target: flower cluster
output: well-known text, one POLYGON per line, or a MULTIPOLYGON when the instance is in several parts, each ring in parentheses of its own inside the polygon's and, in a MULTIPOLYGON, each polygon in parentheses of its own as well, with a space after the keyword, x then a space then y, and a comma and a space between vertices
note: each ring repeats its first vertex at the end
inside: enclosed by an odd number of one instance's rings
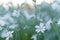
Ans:
POLYGON ((10 40, 8 39, 13 37, 12 33, 15 31, 10 31, 6 30, 2 32, 1 36, 2 38, 6 38, 6 40, 10 40))
POLYGON ((20 15, 20 11, 18 11, 14 10, 11 14, 10 12, 4 14, 3 16, 0 16, 0 37, 5 38, 7 39, 5 40, 8 40, 13 37, 14 30, 18 28, 18 25, 16 17, 17 19, 20 15), (15 17, 15 18, 14 19, 14 17, 15 17))

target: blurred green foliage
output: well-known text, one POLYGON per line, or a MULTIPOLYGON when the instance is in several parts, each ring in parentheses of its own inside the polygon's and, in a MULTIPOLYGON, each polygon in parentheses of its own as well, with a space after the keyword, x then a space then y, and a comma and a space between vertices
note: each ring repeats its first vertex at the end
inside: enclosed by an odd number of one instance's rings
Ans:
MULTIPOLYGON (((44 3, 40 4, 42 5, 34 5, 36 6, 35 11, 36 9, 35 13, 36 15, 35 16, 37 17, 33 18, 33 16, 31 19, 27 20, 24 14, 22 9, 18 7, 16 9, 14 6, 10 7, 10 9, 9 10, 5 10, 3 6, 0 6, 0 12, 1 12, 0 16, 2 16, 8 12, 12 13, 14 9, 15 10, 21 10, 21 12, 20 15, 22 15, 17 18, 14 19, 17 19, 18 27, 15 31, 14 29, 15 32, 13 34, 13 38, 10 38, 10 40, 34 40, 30 38, 35 34, 37 34, 37 40, 60 40, 60 26, 59 28, 55 21, 58 20, 59 17, 56 11, 52 9, 50 4, 44 3), (51 28, 50 30, 46 30, 45 33, 39 33, 42 35, 39 35, 39 34, 35 32, 35 26, 39 24, 41 22, 45 22, 45 21, 44 17, 45 17, 47 16, 42 17, 41 17, 40 13, 41 15, 41 12, 47 12, 48 16, 52 19, 51 28), (44 21, 40 21, 36 18, 39 17, 40 19, 40 16, 44 21)), ((1 38, 0 36, 0 40, 5 40, 5 38, 1 38)), ((34 0, 33 0, 34 2, 36 1, 34 0)), ((44 15, 44 14, 43 13, 43 15, 44 15)))

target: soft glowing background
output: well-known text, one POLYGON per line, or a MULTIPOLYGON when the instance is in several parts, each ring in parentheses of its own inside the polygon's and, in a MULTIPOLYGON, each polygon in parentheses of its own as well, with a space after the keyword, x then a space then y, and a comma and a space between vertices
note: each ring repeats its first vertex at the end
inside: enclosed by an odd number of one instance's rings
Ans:
POLYGON ((36 4, 40 4, 44 1, 48 3, 49 4, 54 2, 56 0, 36 0, 36 4))
POLYGON ((0 5, 3 4, 5 4, 9 2, 10 2, 14 3, 12 4, 16 6, 18 3, 20 5, 25 2, 32 5, 33 3, 33 1, 31 0, 0 0, 0 5))
MULTIPOLYGON (((35 3, 31 0, 0 0, 0 5, 4 4, 3 5, 3 7, 7 9, 9 9, 9 7, 5 4, 7 4, 10 6, 12 5, 8 4, 10 1, 14 6, 17 6, 17 4, 21 5, 23 3, 28 3, 31 7, 35 7, 34 6, 35 3)), ((36 0, 36 5, 40 4, 44 1, 48 3, 49 3, 49 4, 54 2, 54 0, 36 0)))
MULTIPOLYGON (((33 3, 33 1, 31 0, 0 0, 0 6, 3 2, 5 4, 9 2, 12 2, 14 5, 19 4, 20 5, 25 2, 32 5, 33 3)), ((36 4, 40 4, 44 1, 48 3, 52 3, 54 0, 36 0, 36 4)))

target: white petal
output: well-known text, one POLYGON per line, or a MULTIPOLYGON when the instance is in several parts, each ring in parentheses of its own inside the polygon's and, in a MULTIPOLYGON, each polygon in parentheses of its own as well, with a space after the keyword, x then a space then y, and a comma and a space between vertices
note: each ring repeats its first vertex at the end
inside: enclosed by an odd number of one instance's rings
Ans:
POLYGON ((38 29, 34 30, 38 33, 41 31, 38 29))
POLYGON ((36 25, 35 28, 40 28, 40 27, 36 25))
POLYGON ((9 37, 6 37, 6 40, 9 40, 9 37))

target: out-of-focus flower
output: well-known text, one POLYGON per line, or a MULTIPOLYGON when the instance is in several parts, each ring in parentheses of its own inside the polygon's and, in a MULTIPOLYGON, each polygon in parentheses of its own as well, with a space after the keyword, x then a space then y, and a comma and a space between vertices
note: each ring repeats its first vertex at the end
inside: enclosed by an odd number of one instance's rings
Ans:
POLYGON ((1 35, 2 38, 6 38, 6 40, 10 40, 8 39, 13 37, 12 33, 15 31, 12 31, 4 30, 1 35))
POLYGON ((14 10, 12 14, 12 16, 19 17, 20 16, 20 12, 15 10, 14 10))
POLYGON ((37 35, 35 35, 37 34, 33 35, 31 39, 36 40, 37 40, 37 35))
POLYGON ((10 13, 7 13, 2 17, 0 19, 5 20, 9 19, 11 17, 10 13))
POLYGON ((7 10, 9 10, 9 6, 5 4, 3 4, 3 7, 7 10))
POLYGON ((43 23, 40 23, 39 27, 38 25, 35 26, 36 30, 35 30, 37 33, 42 32, 43 34, 46 29, 43 23))
POLYGON ((14 18, 11 17, 8 19, 10 23, 16 23, 16 19, 15 21, 14 18))
POLYGON ((59 26, 60 24, 60 18, 57 23, 59 26))
POLYGON ((54 9, 52 10, 57 10, 55 11, 60 12, 59 9, 60 11, 60 5, 56 2, 54 3, 50 6, 54 9))
POLYGON ((54 0, 58 3, 60 3, 60 0, 54 0))
POLYGON ((0 31, 1 30, 4 28, 0 27, 0 31))
POLYGON ((4 20, 0 20, 0 26, 5 26, 5 21, 4 20))
POLYGON ((18 27, 18 24, 14 24, 10 26, 9 25, 9 29, 16 29, 14 28, 18 27))
POLYGON ((46 29, 50 30, 51 28, 50 22, 51 24, 52 22, 51 18, 50 21, 49 19, 45 25, 46 29))
POLYGON ((50 6, 55 10, 56 10, 58 6, 58 4, 56 3, 54 3, 50 6))

